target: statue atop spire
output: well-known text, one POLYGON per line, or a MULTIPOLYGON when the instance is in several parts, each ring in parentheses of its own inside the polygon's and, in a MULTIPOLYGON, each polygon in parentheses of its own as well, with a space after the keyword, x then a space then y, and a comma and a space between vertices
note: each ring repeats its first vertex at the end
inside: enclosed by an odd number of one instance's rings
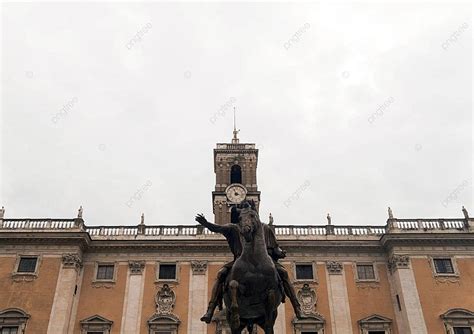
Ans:
POLYGON ((393 212, 391 208, 392 207, 388 207, 388 213, 389 219, 394 219, 393 212))
POLYGON ((465 218, 465 219, 469 219, 469 214, 467 210, 463 205, 462 207, 462 211, 465 218))
POLYGON ((234 144, 238 144, 239 142, 239 140, 237 136, 239 131, 241 131, 236 129, 236 114, 235 107, 233 108, 234 112, 234 125, 233 136, 232 143, 234 144))

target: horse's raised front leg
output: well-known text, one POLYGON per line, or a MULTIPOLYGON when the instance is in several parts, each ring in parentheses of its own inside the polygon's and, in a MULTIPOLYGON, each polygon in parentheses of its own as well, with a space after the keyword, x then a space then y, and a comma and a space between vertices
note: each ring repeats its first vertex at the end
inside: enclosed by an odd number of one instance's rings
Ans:
POLYGON ((237 296, 239 284, 236 280, 232 280, 229 282, 229 286, 231 294, 230 320, 230 326, 232 330, 232 333, 234 334, 234 331, 237 331, 241 327, 240 320, 237 296))

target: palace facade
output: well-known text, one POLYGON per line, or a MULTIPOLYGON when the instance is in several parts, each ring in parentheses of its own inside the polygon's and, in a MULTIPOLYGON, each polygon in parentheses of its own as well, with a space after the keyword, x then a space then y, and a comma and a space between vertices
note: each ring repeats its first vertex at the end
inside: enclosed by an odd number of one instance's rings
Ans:
MULTIPOLYGON (((131 226, 88 226, 82 218, 82 208, 75 219, 6 218, 2 208, 0 219, 0 334, 136 334, 200 334, 229 333, 223 312, 217 312, 210 326, 201 322, 200 317, 205 313, 214 281, 221 266, 232 259, 224 238, 197 225, 167 226, 151 226, 144 223, 131 226)), ((390 214, 388 220, 377 226, 341 226, 330 225, 298 226, 270 224, 287 256, 281 262, 288 269, 306 318, 296 320, 289 300, 280 306, 274 332, 281 334, 474 334, 474 221, 464 208, 462 218, 424 219, 399 219, 390 214)), ((232 143, 217 144, 214 154, 215 189, 211 195, 216 224, 228 224, 231 206, 245 199, 252 199, 259 205, 260 199, 256 176, 258 152, 254 144, 240 143, 235 132, 232 143)))

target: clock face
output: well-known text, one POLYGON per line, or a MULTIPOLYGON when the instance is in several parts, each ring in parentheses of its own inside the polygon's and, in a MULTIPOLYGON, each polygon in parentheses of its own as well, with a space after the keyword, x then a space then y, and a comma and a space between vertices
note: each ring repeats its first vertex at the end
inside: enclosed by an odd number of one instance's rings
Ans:
POLYGON ((247 191, 246 191, 245 187, 239 184, 232 184, 227 187, 226 192, 227 197, 229 201, 235 204, 241 203, 245 198, 246 196, 247 191))

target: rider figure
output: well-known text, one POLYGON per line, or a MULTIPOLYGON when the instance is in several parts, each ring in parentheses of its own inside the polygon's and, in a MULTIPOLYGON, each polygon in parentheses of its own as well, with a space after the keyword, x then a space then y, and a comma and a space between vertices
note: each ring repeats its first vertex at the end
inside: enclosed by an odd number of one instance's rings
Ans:
MULTIPOLYGON (((222 310, 222 304, 223 290, 226 278, 235 261, 242 254, 242 245, 240 239, 239 230, 237 226, 239 214, 236 207, 233 207, 231 213, 231 224, 220 225, 212 224, 201 214, 196 216, 196 221, 213 232, 222 234, 226 239, 234 256, 234 260, 224 265, 218 273, 216 281, 213 286, 211 298, 206 314, 200 320, 210 324, 215 309, 218 305, 222 310)), ((281 258, 285 258, 286 254, 278 245, 273 230, 267 225, 262 223, 268 254, 272 258, 279 276, 282 281, 285 294, 288 296, 298 319, 303 318, 300 305, 295 292, 290 282, 286 269, 277 261, 281 258)), ((240 206, 247 207, 252 206, 249 202, 245 201, 240 206)))

